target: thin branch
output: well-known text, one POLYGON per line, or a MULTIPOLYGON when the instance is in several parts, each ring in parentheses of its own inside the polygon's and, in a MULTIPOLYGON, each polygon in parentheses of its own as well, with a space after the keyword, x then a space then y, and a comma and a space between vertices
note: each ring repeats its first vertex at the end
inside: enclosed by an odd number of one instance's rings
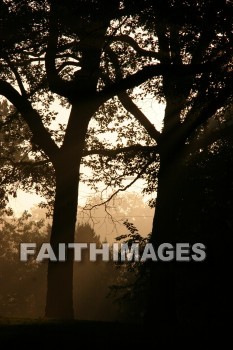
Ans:
POLYGON ((16 168, 16 164, 15 166, 14 164, 12 170, 10 174, 8 172, 7 176, 5 176, 2 180, 1 178, 0 185, 1 186, 2 186, 8 183, 9 179, 12 184, 12 178, 14 177, 16 170, 17 166, 16 168))
POLYGON ((32 167, 44 165, 50 163, 50 161, 48 159, 40 161, 32 162, 34 161, 20 161, 18 162, 13 160, 12 158, 8 157, 0 157, 0 160, 7 161, 11 163, 12 165, 17 166, 34 166, 32 167))
POLYGON ((130 46, 141 56, 143 56, 153 58, 160 60, 160 54, 157 52, 146 50, 141 48, 137 42, 131 37, 127 35, 115 35, 117 36, 113 36, 109 37, 109 42, 108 40, 109 45, 113 42, 122 42, 126 43, 130 46))
POLYGON ((111 201, 118 193, 126 191, 129 188, 138 180, 140 179, 143 174, 144 174, 146 170, 155 160, 154 158, 151 158, 146 164, 132 181, 127 185, 122 188, 120 188, 113 193, 108 199, 103 202, 102 203, 93 205, 90 209, 91 210, 102 205, 105 205, 111 201))
POLYGON ((230 84, 224 88, 222 88, 217 96, 213 94, 208 96, 208 103, 201 109, 199 113, 197 113, 193 118, 191 113, 190 118, 187 116, 185 121, 181 126, 179 130, 179 131, 175 137, 180 139, 181 141, 185 141, 190 137, 194 130, 195 130, 216 113, 218 109, 224 106, 224 105, 228 103, 229 99, 232 95, 232 89, 230 84))
MULTIPOLYGON (((46 48, 44 48, 38 53, 33 52, 35 51, 29 51, 23 50, 23 54, 29 55, 36 58, 40 58, 42 55, 46 53, 46 48)), ((58 45, 58 49, 59 53, 60 51, 64 51, 69 49, 73 47, 74 45, 77 46, 77 43, 75 39, 73 42, 67 43, 62 45, 58 45)))
MULTIPOLYGON (((31 63, 36 62, 41 62, 45 61, 45 57, 43 55, 42 57, 30 58, 28 58, 24 60, 20 60, 12 62, 12 65, 19 67, 22 66, 26 66, 31 63)), ((75 55, 67 53, 65 54, 60 54, 56 55, 56 59, 61 58, 71 58, 77 60, 79 59, 75 56, 75 55)))
POLYGON ((140 152, 138 151, 147 152, 156 152, 157 150, 157 146, 143 146, 139 144, 130 146, 125 147, 121 147, 116 149, 106 149, 88 150, 84 151, 83 155, 84 157, 92 155, 99 155, 113 157, 117 155, 117 154, 129 152, 140 152))
POLYGON ((4 58, 7 63, 9 67, 12 71, 15 77, 17 82, 22 95, 23 96, 25 97, 27 94, 27 93, 25 89, 21 78, 19 73, 18 72, 17 68, 11 63, 10 59, 6 56, 4 58))
POLYGON ((223 126, 225 127, 221 127, 211 132, 212 133, 205 134, 198 140, 194 143, 193 142, 188 145, 188 149, 187 147, 188 152, 194 152, 203 148, 205 148, 218 141, 221 140, 229 138, 229 137, 232 138, 233 132, 233 124, 231 124, 225 123, 228 124, 223 126))
POLYGON ((24 60, 20 60, 12 62, 12 65, 19 67, 22 66, 26 66, 31 63, 36 62, 41 62, 45 61, 45 57, 41 57, 37 58, 29 58, 24 60))
POLYGON ((0 130, 5 126, 9 124, 13 121, 17 119, 19 115, 18 111, 16 111, 8 115, 6 121, 4 122, 0 122, 0 130))

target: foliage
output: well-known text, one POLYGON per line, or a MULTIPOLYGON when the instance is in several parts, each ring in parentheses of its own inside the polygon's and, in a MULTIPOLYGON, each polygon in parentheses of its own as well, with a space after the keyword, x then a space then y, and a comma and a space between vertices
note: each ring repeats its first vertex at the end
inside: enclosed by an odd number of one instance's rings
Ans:
MULTIPOLYGON (((93 155, 91 159, 84 160, 84 164, 91 166, 93 173, 93 178, 85 180, 96 188, 97 180, 105 182, 107 187, 117 187, 121 192, 126 186, 124 182, 126 176, 135 176, 146 180, 145 193, 154 193, 157 188, 157 179, 161 155, 170 158, 177 148, 183 147, 183 155, 194 153, 199 148, 207 146, 231 131, 231 127, 226 121, 227 111, 232 100, 232 91, 231 87, 232 73, 231 65, 232 49, 231 39, 232 35, 232 28, 229 24, 229 14, 232 8, 230 2, 220 1, 216 2, 210 1, 192 4, 182 1, 145 1, 132 4, 126 1, 123 5, 133 11, 141 11, 136 20, 132 17, 133 23, 127 23, 119 28, 117 33, 119 37, 123 35, 125 40, 124 44, 117 42, 111 45, 109 56, 111 63, 111 70, 115 71, 116 79, 121 79, 125 74, 125 57, 128 49, 133 51, 136 58, 143 56, 149 60, 167 68, 157 76, 151 78, 140 85, 140 89, 127 90, 127 94, 118 94, 118 100, 114 100, 119 106, 116 111, 109 103, 105 104, 105 123, 113 117, 116 121, 110 124, 110 130, 118 135, 116 148, 118 152, 105 152, 103 148, 111 148, 106 142, 98 143, 99 155, 93 155), (153 116, 153 124, 147 123, 151 116, 144 115, 138 106, 138 98, 145 100, 148 96, 152 99, 162 101, 166 103, 163 128, 161 133, 155 131, 156 115, 153 116), (117 111, 121 111, 122 106, 128 111, 127 122, 121 123, 117 111), (123 140, 126 134, 128 139, 127 143, 120 143, 119 139, 123 140), (137 124, 138 122, 144 127, 143 134, 137 124), (216 122, 214 129, 205 127, 216 122), (131 129, 130 118, 135 126, 131 129), (134 32, 136 22, 138 27, 134 32), (117 57, 120 51, 122 56, 117 57)), ((93 130, 90 144, 96 145, 95 141, 96 135, 93 130)), ((151 206, 155 205, 155 201, 151 201, 151 206)), ((228 112, 228 122, 231 117, 228 112)))
POLYGON ((49 200, 51 197, 54 186, 53 178, 54 174, 53 170, 47 161, 46 162, 37 148, 31 142, 31 133, 18 112, 12 107, 11 108, 5 99, 0 104, 0 140, 1 145, 0 154, 0 159, 1 179, 0 184, 1 188, 0 203, 1 209, 5 208, 8 202, 10 196, 17 197, 17 192, 19 189, 36 193, 41 195, 49 200))
MULTIPOLYGON (((148 261, 144 262, 134 260, 131 262, 117 262, 116 265, 118 272, 116 283, 110 286, 110 295, 121 305, 123 314, 126 320, 133 320, 139 322, 143 321, 145 315, 147 304, 147 300, 146 296, 148 295, 149 287, 149 268, 148 261)), ((150 240, 151 233, 145 237, 141 236, 134 224, 133 224, 127 220, 123 223, 129 233, 118 236, 116 240, 122 243, 128 244, 129 249, 133 243, 139 243, 139 256, 143 253, 145 246, 150 240)))
POLYGON ((12 214, 9 216, 3 215, 0 220, 0 234, 1 238, 0 245, 0 271, 1 287, 0 294, 1 304, 0 315, 6 317, 42 317, 43 313, 46 288, 46 264, 37 262, 31 258, 27 263, 20 262, 19 257, 19 253, 20 243, 29 243, 33 242, 39 245, 48 239, 48 230, 44 225, 43 219, 36 222, 31 219, 29 214, 25 212, 20 218, 16 218, 12 214))
MULTIPOLYGON (((189 140, 196 127, 198 138, 199 126, 204 120, 212 117, 229 102, 231 73, 230 66, 231 49, 230 38, 232 34, 229 18, 231 3, 222 1, 190 4, 183 1, 159 1, 155 3, 148 0, 136 2, 126 1, 122 4, 115 1, 111 8, 103 1, 86 3, 69 1, 65 6, 59 3, 57 8, 59 20, 59 35, 56 56, 56 65, 59 76, 68 82, 75 81, 79 76, 84 50, 80 42, 85 43, 84 35, 94 35, 92 31, 99 22, 95 19, 103 20, 101 8, 105 7, 106 19, 112 19, 107 26, 106 39, 101 56, 97 91, 104 91, 125 78, 133 75, 145 67, 158 66, 159 74, 151 74, 148 79, 142 79, 140 89, 127 89, 128 98, 116 91, 118 96, 106 101, 93 116, 86 139, 86 153, 90 156, 83 160, 84 165, 90 166, 92 170, 92 179, 84 176, 83 180, 95 188, 99 182, 105 181, 107 187, 123 190, 125 176, 133 176, 147 180, 145 193, 155 192, 160 159, 158 150, 155 146, 161 138, 152 124, 156 124, 156 115, 152 123, 145 122, 146 116, 141 116, 136 100, 147 98, 148 94, 154 99, 166 102, 168 107, 164 121, 164 139, 172 124, 172 133, 178 127, 185 130, 184 138, 189 140), (113 149, 119 151, 106 153, 105 149, 113 149), (87 20, 89 24, 89 32, 85 29, 87 20), (114 143, 105 140, 110 136, 114 143), (178 66, 173 73, 172 66, 178 66), (170 69, 163 70, 164 65, 170 69), (208 22, 209 30, 205 30, 208 22), (90 157, 91 152, 96 154, 90 157), (169 113, 170 103, 172 108, 169 113)), ((3 5, 5 16, 1 21, 4 26, 6 15, 11 22, 15 21, 14 32, 2 39, 2 77, 14 82, 17 69, 20 78, 16 79, 19 86, 24 85, 28 98, 36 109, 57 144, 61 144, 65 133, 64 125, 54 134, 50 126, 55 114, 50 112, 55 96, 51 91, 45 65, 45 54, 48 50, 48 43, 50 4, 46 1, 35 3, 9 1, 3 5)), ((34 168, 41 171, 26 171, 24 186, 33 187, 48 199, 52 197, 53 184, 43 178, 47 175, 52 181, 54 172, 48 164, 34 168)), ((47 155, 38 150, 30 159, 45 160, 47 155)), ((69 101, 60 94, 59 100, 62 105, 69 106, 69 101)), ((34 139, 25 135, 25 139, 34 144, 34 139)))
MULTIPOLYGON (((44 316, 44 308, 46 293, 47 262, 40 263, 35 261, 35 257, 31 257, 28 262, 20 262, 19 257, 19 249, 20 243, 36 243, 38 248, 41 244, 49 241, 49 228, 43 219, 33 220, 31 215, 26 212, 20 217, 16 218, 12 212, 8 211, 8 215, 1 215, 0 222, 0 234, 1 238, 0 245, 0 298, 1 302, 0 313, 0 317, 23 318, 38 318, 44 316)), ((112 298, 107 298, 109 285, 111 285, 116 278, 117 274, 112 263, 100 262, 94 263, 89 261, 87 252, 83 252, 82 261, 75 263, 74 282, 74 306, 77 311, 77 319, 98 320, 113 320, 122 318, 117 306, 113 304, 112 298), (95 298, 92 297, 93 289, 95 289, 95 298)), ((76 233, 76 242, 95 243, 100 247, 101 241, 92 228, 88 224, 78 226, 76 233)))

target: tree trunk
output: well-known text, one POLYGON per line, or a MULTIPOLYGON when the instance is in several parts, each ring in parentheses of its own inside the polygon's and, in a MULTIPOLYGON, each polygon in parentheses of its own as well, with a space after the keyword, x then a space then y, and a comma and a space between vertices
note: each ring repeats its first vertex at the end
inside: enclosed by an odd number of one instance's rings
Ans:
MULTIPOLYGON (((151 242, 156 250, 161 243, 170 243, 174 245, 177 241, 178 234, 177 230, 178 212, 180 196, 179 188, 182 186, 180 173, 182 173, 183 161, 181 157, 176 154, 168 159, 161 155, 160 160, 160 169, 158 179, 158 186, 155 213, 153 222, 151 242)), ((150 262, 150 286, 147 311, 145 320, 148 325, 153 328, 153 332, 156 332, 159 337, 176 335, 175 327, 177 320, 177 316, 175 290, 175 261, 165 262, 161 261, 150 262)))
MULTIPOLYGON (((56 188, 52 228, 50 242, 56 257, 58 256, 58 243, 73 243, 75 236, 75 229, 77 214, 79 177, 79 169, 85 142, 85 137, 87 130, 89 121, 95 110, 91 104, 88 105, 74 105, 72 108, 63 145, 55 165, 56 181, 56 188)), ((49 318, 66 319, 74 319, 73 300, 73 257, 74 259, 73 249, 67 249, 66 262, 58 261, 49 261, 48 265, 47 286, 47 294, 45 316, 49 318)))
MULTIPOLYGON (((56 176, 56 192, 53 217, 53 222, 51 234, 50 243, 57 258, 58 256, 58 243, 70 243, 74 242, 75 229, 78 194, 78 173, 71 168, 70 164, 64 163, 63 166, 56 176)), ((73 253, 72 249, 67 249, 67 258, 65 262, 55 262, 49 261, 48 266, 47 289, 46 312, 46 317, 66 319, 71 319, 74 317, 73 304, 73 253)))

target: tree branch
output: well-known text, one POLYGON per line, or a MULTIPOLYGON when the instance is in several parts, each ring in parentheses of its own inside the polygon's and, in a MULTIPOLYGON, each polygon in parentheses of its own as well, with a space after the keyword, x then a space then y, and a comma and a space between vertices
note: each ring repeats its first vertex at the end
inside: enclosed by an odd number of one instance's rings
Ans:
POLYGON ((29 101, 18 93, 18 91, 14 88, 7 82, 0 79, 0 94, 6 97, 15 107, 21 114, 23 118, 28 125, 33 135, 33 140, 44 152, 50 159, 52 161, 54 160, 59 150, 58 146, 56 144, 52 139, 50 133, 46 129, 43 124, 40 116, 37 111, 33 109, 29 101))
MULTIPOLYGON (((160 134, 153 125, 144 114, 132 100, 129 96, 125 91, 124 91, 120 93, 119 92, 118 97, 124 108, 132 114, 146 130, 152 139, 153 139, 158 142, 160 135, 160 134)), ((122 74, 119 62, 117 56, 114 51, 109 48, 107 52, 107 53, 113 64, 116 74, 116 81, 120 81, 121 78, 122 80, 122 74)), ((111 82, 111 80, 110 79, 106 77, 107 83, 111 82)))
POLYGON ((46 164, 47 164, 50 162, 47 158, 47 160, 38 161, 32 162, 34 161, 23 161, 15 162, 12 158, 8 157, 0 157, 1 160, 7 161, 11 163, 12 165, 17 166, 40 166, 46 164))
MULTIPOLYGON (((217 10, 216 5, 218 6, 218 3, 214 6, 210 3, 210 5, 207 12, 206 11, 205 20, 201 29, 202 29, 200 37, 192 56, 192 63, 196 64, 201 62, 205 53, 209 46, 215 35, 215 25, 214 25, 217 19, 217 10), (207 31, 207 27, 208 25, 208 29, 207 31)), ((223 4, 221 1, 221 8, 223 4)))
POLYGON ((147 152, 153 152, 157 151, 157 146, 143 146, 139 144, 130 146, 125 147, 121 147, 116 149, 105 149, 89 150, 85 150, 83 154, 84 157, 91 155, 97 155, 108 156, 113 157, 117 155, 117 154, 129 152, 140 152, 138 151, 147 152))
POLYGON ((160 59, 161 63, 166 64, 170 64, 171 60, 170 56, 169 41, 168 37, 166 35, 167 27, 166 29, 165 21, 161 20, 164 16, 166 19, 166 14, 164 13, 164 9, 168 6, 167 2, 163 0, 163 4, 162 7, 159 0, 159 3, 155 5, 155 9, 156 13, 155 18, 154 24, 155 22, 155 30, 158 37, 160 59))
POLYGON ((140 179, 143 174, 144 174, 146 170, 155 160, 154 158, 151 158, 145 165, 133 180, 127 185, 122 188, 120 188, 113 193, 108 199, 103 202, 99 204, 94 205, 90 208, 91 210, 95 208, 101 206, 99 205, 104 205, 111 201, 118 193, 126 191, 129 188, 138 180, 140 179))
POLYGON ((64 62, 58 67, 57 72, 61 72, 65 67, 69 66, 73 66, 80 67, 80 63, 79 62, 71 61, 66 61, 68 62, 64 62))
POLYGON ((56 68, 56 56, 58 44, 58 23, 56 13, 54 6, 55 6, 53 1, 51 5, 50 16, 50 22, 49 35, 46 53, 45 56, 45 64, 48 81, 51 91, 65 97, 69 98, 69 91, 68 87, 70 86, 69 82, 65 82, 60 78, 56 68))
POLYGON ((226 139, 229 137, 233 138, 232 137, 233 133, 233 124, 229 124, 231 125, 225 125, 225 127, 224 128, 220 128, 208 134, 204 134, 195 144, 190 145, 191 149, 191 152, 194 152, 203 148, 205 148, 209 146, 215 142, 219 141, 221 139, 226 139))
POLYGON ((159 64, 146 66, 139 71, 108 86, 99 92, 98 95, 101 101, 104 102, 116 95, 117 95, 123 91, 136 87, 143 83, 147 80, 151 78, 156 76, 160 76, 166 74, 180 74, 181 78, 184 74, 184 76, 191 75, 203 72, 210 71, 214 69, 215 65, 210 63, 200 64, 195 65, 189 64, 176 65, 164 64, 159 64))
POLYGON ((126 92, 123 92, 118 95, 120 101, 126 110, 132 114, 146 130, 151 138, 157 142, 158 143, 160 139, 161 134, 160 133, 144 114, 132 100, 126 92))
POLYGON ((27 93, 25 89, 21 78, 19 73, 18 72, 17 68, 13 65, 7 56, 4 56, 4 60, 5 60, 9 67, 12 71, 15 77, 17 82, 22 95, 22 96, 26 97, 27 93))
POLYGON ((140 56, 144 56, 157 59, 160 60, 160 54, 157 52, 150 51, 148 50, 142 49, 136 41, 131 37, 127 35, 115 35, 117 36, 113 36, 109 37, 109 41, 108 42, 109 46, 112 42, 116 42, 118 41, 126 43, 134 49, 140 56))
POLYGON ((184 141, 188 139, 195 129, 197 129, 202 124, 210 118, 216 113, 218 109, 224 106, 232 95, 232 89, 230 84, 223 88, 222 88, 217 96, 213 94, 212 96, 208 96, 208 102, 202 109, 198 114, 193 117, 192 114, 190 116, 187 116, 185 121, 181 126, 177 135, 178 136, 184 141))
MULTIPOLYGON (((20 60, 12 62, 12 66, 16 66, 18 67, 22 66, 26 66, 31 63, 36 62, 41 62, 45 61, 45 56, 41 56, 43 57, 28 58, 24 60, 20 60)), ((65 54, 60 54, 56 55, 56 59, 59 58, 71 58, 77 60, 78 60, 76 56, 72 54, 67 53, 65 54)))
POLYGON ((18 111, 14 111, 16 112, 10 113, 7 117, 7 118, 5 122, 0 122, 0 132, 2 128, 18 118, 18 111))
MULTIPOLYGON (((29 51, 23 50, 23 52, 22 53, 27 55, 30 56, 34 57, 38 59, 40 59, 41 56, 46 53, 46 49, 44 47, 40 52, 36 53, 35 53, 33 49, 33 51, 29 51)), ((58 50, 59 52, 64 51, 68 49, 72 48, 72 47, 77 45, 76 41, 75 40, 73 41, 72 42, 60 45, 58 45, 58 50)))
POLYGON ((181 52, 179 40, 179 34, 178 29, 174 26, 173 26, 170 31, 170 41, 171 57, 173 64, 182 64, 181 52))

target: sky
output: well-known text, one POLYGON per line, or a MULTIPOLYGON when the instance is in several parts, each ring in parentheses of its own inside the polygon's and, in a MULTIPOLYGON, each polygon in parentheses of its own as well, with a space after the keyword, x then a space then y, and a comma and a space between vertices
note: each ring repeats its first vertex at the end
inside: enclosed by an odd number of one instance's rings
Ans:
MULTIPOLYGON (((154 124, 159 131, 162 129, 164 113, 165 106, 163 103, 159 103, 149 95, 142 101, 138 101, 137 104, 138 106, 152 123, 154 124)), ((37 205, 44 199, 34 193, 26 193, 25 191, 19 190, 16 198, 10 197, 9 205, 14 211, 17 216, 20 216, 25 210, 30 211, 31 208, 37 205)), ((66 124, 68 119, 69 114, 69 110, 61 107, 58 102, 54 102, 51 108, 58 112, 57 119, 51 124, 52 128, 56 129, 56 127, 59 123, 66 124)), ((86 202, 89 197, 95 194, 86 184, 80 183, 79 192, 79 205, 84 206, 86 202)), ((127 192, 135 192, 141 194, 144 183, 139 179, 127 192)), ((149 197, 145 197, 145 201, 148 201, 149 197)))

